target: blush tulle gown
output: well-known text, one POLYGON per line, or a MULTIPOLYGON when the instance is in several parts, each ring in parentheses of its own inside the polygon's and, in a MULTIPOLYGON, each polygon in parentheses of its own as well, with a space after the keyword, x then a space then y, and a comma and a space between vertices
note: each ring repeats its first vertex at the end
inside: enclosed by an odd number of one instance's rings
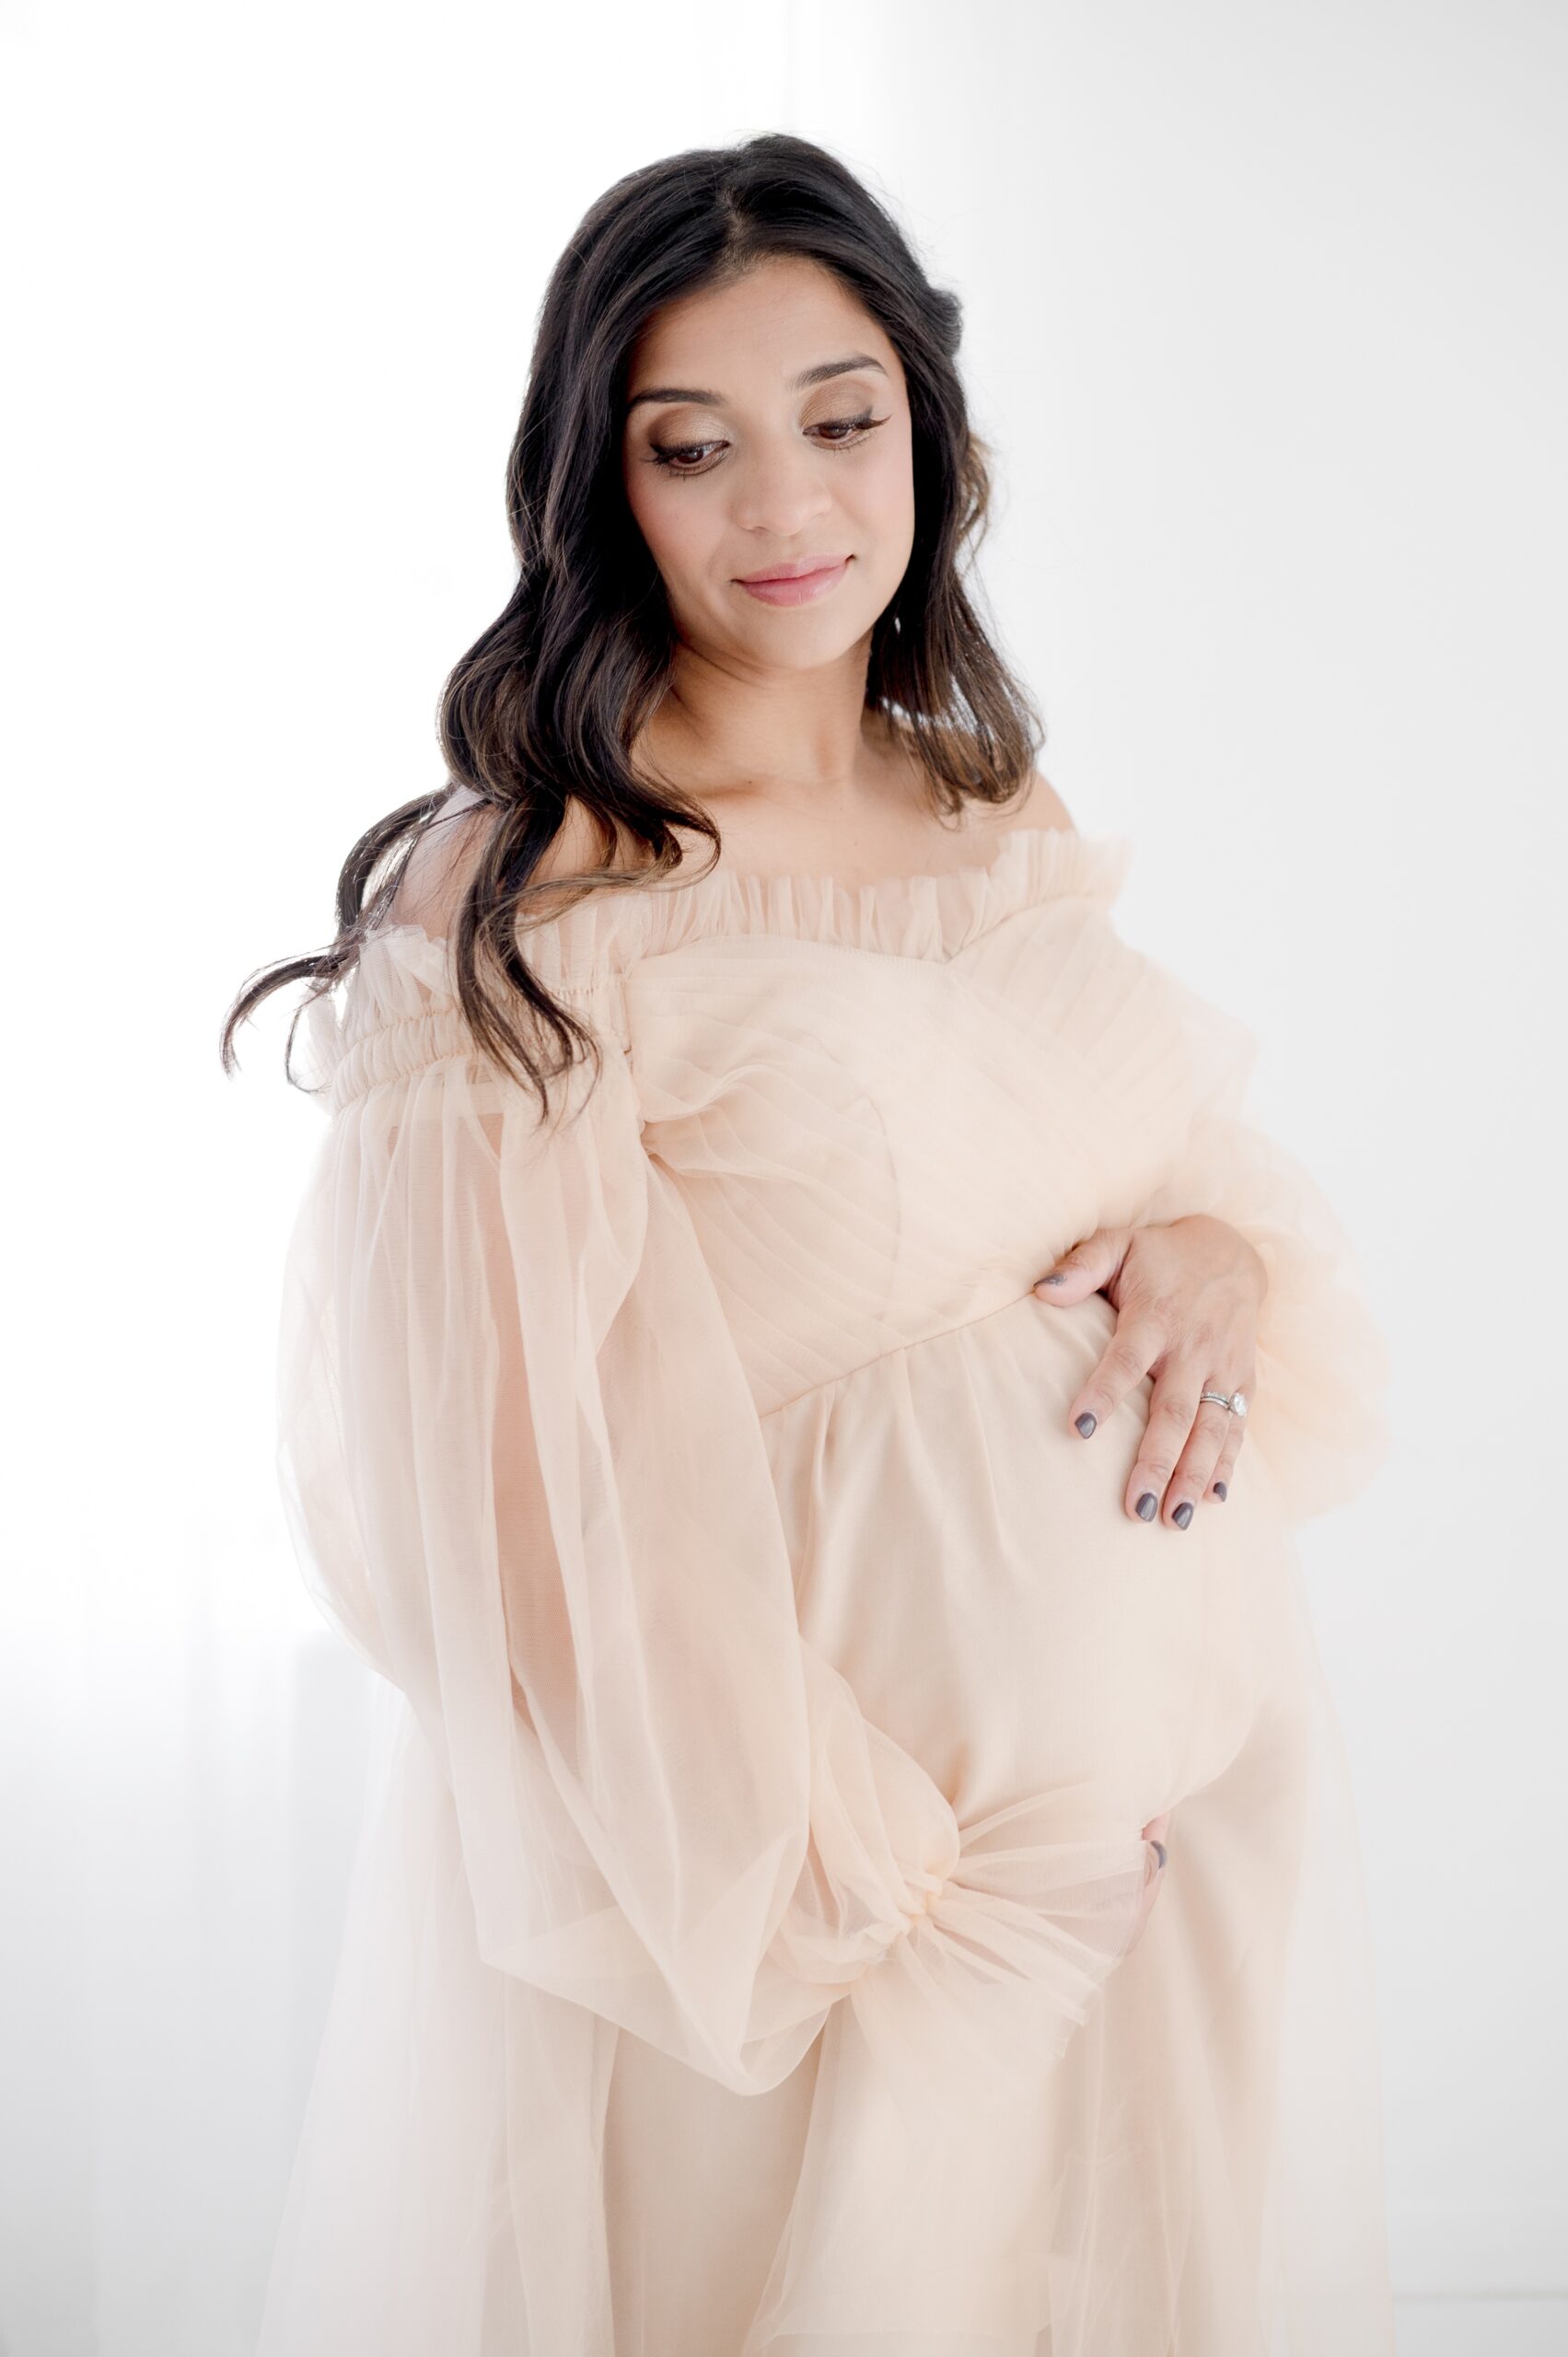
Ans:
POLYGON ((403 923, 373 938, 339 1008, 318 1002, 309 1032, 329 1122, 290 1246, 280 1351, 281 1483, 305 1578, 334 1625, 382 1678, 394 1724, 366 1819, 336 1987, 273 2261, 259 2357, 1390 2357, 1370 1950, 1345 1760, 1307 1612, 1292 1527, 1354 1495, 1386 1456, 1386 1351, 1344 1234, 1315 1185, 1246 1110, 1253 1035, 1124 940, 1112 919, 1132 842, 1016 826, 964 868, 864 885, 729 872, 590 897, 523 938, 534 969, 598 1031, 604 1071, 579 1065, 550 1127, 530 1091, 472 1052, 439 938, 403 923), (1096 1227, 1205 1211, 1237 1224, 1269 1264, 1251 1416, 1230 1492, 1181 1531, 1129 1518, 1121 1503, 1152 1383, 1084 1443, 1065 1411, 1117 1322, 1103 1295, 1059 1308, 1030 1292, 1054 1257, 1096 1227), (1143 1937, 1132 1941, 1150 1817, 1169 1810, 1168 1866, 1143 1937))

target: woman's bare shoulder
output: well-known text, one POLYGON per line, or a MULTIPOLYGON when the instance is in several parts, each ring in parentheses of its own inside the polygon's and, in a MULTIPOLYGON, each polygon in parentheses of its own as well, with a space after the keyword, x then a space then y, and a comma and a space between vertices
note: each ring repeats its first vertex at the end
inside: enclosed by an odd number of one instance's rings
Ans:
MULTIPOLYGON (((388 920, 390 924, 415 924, 434 938, 447 935, 454 926, 496 820, 495 809, 466 785, 455 788, 416 843, 403 871, 388 920)), ((603 864, 603 842, 585 806, 574 800, 560 830, 546 848, 529 879, 535 885, 577 877, 603 864)), ((617 846, 620 858, 628 858, 627 838, 617 846)))
MULTIPOLYGON (((1028 779, 1004 804, 969 801, 961 812, 962 830, 966 835, 1026 828, 1076 832, 1073 819, 1058 793, 1040 770, 1032 767, 1028 779)), ((915 746, 882 715, 873 729, 873 740, 894 765, 894 772, 912 803, 921 797, 925 776, 915 746)))
POLYGON ((1031 771, 1030 780, 1021 795, 1002 808, 987 813, 987 822, 1002 829, 1029 828, 1077 832, 1074 821, 1060 795, 1040 770, 1031 771))

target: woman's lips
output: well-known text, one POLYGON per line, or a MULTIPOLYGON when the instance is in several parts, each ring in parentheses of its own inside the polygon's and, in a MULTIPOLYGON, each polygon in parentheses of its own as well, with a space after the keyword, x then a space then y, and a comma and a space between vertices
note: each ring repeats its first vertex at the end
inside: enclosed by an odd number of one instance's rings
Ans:
POLYGON ((830 593, 842 577, 851 559, 846 557, 835 563, 796 577, 741 581, 738 585, 763 602, 777 606, 795 606, 819 598, 830 593))

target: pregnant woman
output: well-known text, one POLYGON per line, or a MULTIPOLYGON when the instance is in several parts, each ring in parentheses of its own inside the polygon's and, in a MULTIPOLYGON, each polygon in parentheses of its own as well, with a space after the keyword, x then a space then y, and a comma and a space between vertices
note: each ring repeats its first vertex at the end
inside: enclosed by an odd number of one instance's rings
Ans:
POLYGON ((1131 842, 1081 833, 1034 762, 1042 734, 961 586, 988 484, 955 367, 959 314, 874 197, 820 148, 773 135, 641 169, 591 208, 551 280, 507 484, 519 580, 443 699, 444 788, 383 820, 349 855, 331 946, 252 981, 224 1035, 272 988, 306 978, 315 1073, 330 1120, 290 1248, 280 1359, 283 1491, 306 1579, 399 1713, 357 1864, 342 1964, 273 2269, 261 2357, 1385 2357, 1391 2350, 1369 1980, 1353 1806, 1304 1601, 1292 1527, 1355 1492, 1384 1456, 1384 1348, 1332 1212, 1243 1107, 1253 1037, 1123 939, 1112 918, 1131 842))

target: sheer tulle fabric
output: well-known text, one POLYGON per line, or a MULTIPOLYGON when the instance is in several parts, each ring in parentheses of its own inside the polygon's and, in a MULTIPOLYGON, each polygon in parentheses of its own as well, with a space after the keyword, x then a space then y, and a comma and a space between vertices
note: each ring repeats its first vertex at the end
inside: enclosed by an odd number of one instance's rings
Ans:
POLYGON ((759 2357, 765 2351, 1167 2357, 1170 2350, 1386 2351, 1375 2087, 1353 1824, 1288 1536, 1290 1522, 1353 1492, 1379 1458, 1380 1347, 1342 1236, 1307 1177, 1244 1117, 1250 1037, 1121 942, 1108 918, 1129 846, 1018 829, 985 865, 865 888, 721 874, 679 889, 594 898, 528 938, 530 956, 604 1041, 603 1074, 575 1073, 560 1121, 470 1051, 439 942, 406 926, 370 945, 342 1019, 313 1010, 330 1127, 290 1248, 280 1353, 280 1473, 303 1573, 333 1622, 387 1682, 389 1718, 335 1996, 274 2266, 261 2355, 759 2357), (1103 1299, 1059 1316, 1029 1293, 1042 1266, 1098 1220, 1213 1209, 1255 1234, 1272 1272, 1253 1416, 1233 1499, 1179 1537, 1124 1517, 1116 1460, 1059 1432, 1065 1400, 1114 1328, 1103 1299), (1174 1809, 1167 1887, 1135 1946, 1148 1816, 1174 1809))

